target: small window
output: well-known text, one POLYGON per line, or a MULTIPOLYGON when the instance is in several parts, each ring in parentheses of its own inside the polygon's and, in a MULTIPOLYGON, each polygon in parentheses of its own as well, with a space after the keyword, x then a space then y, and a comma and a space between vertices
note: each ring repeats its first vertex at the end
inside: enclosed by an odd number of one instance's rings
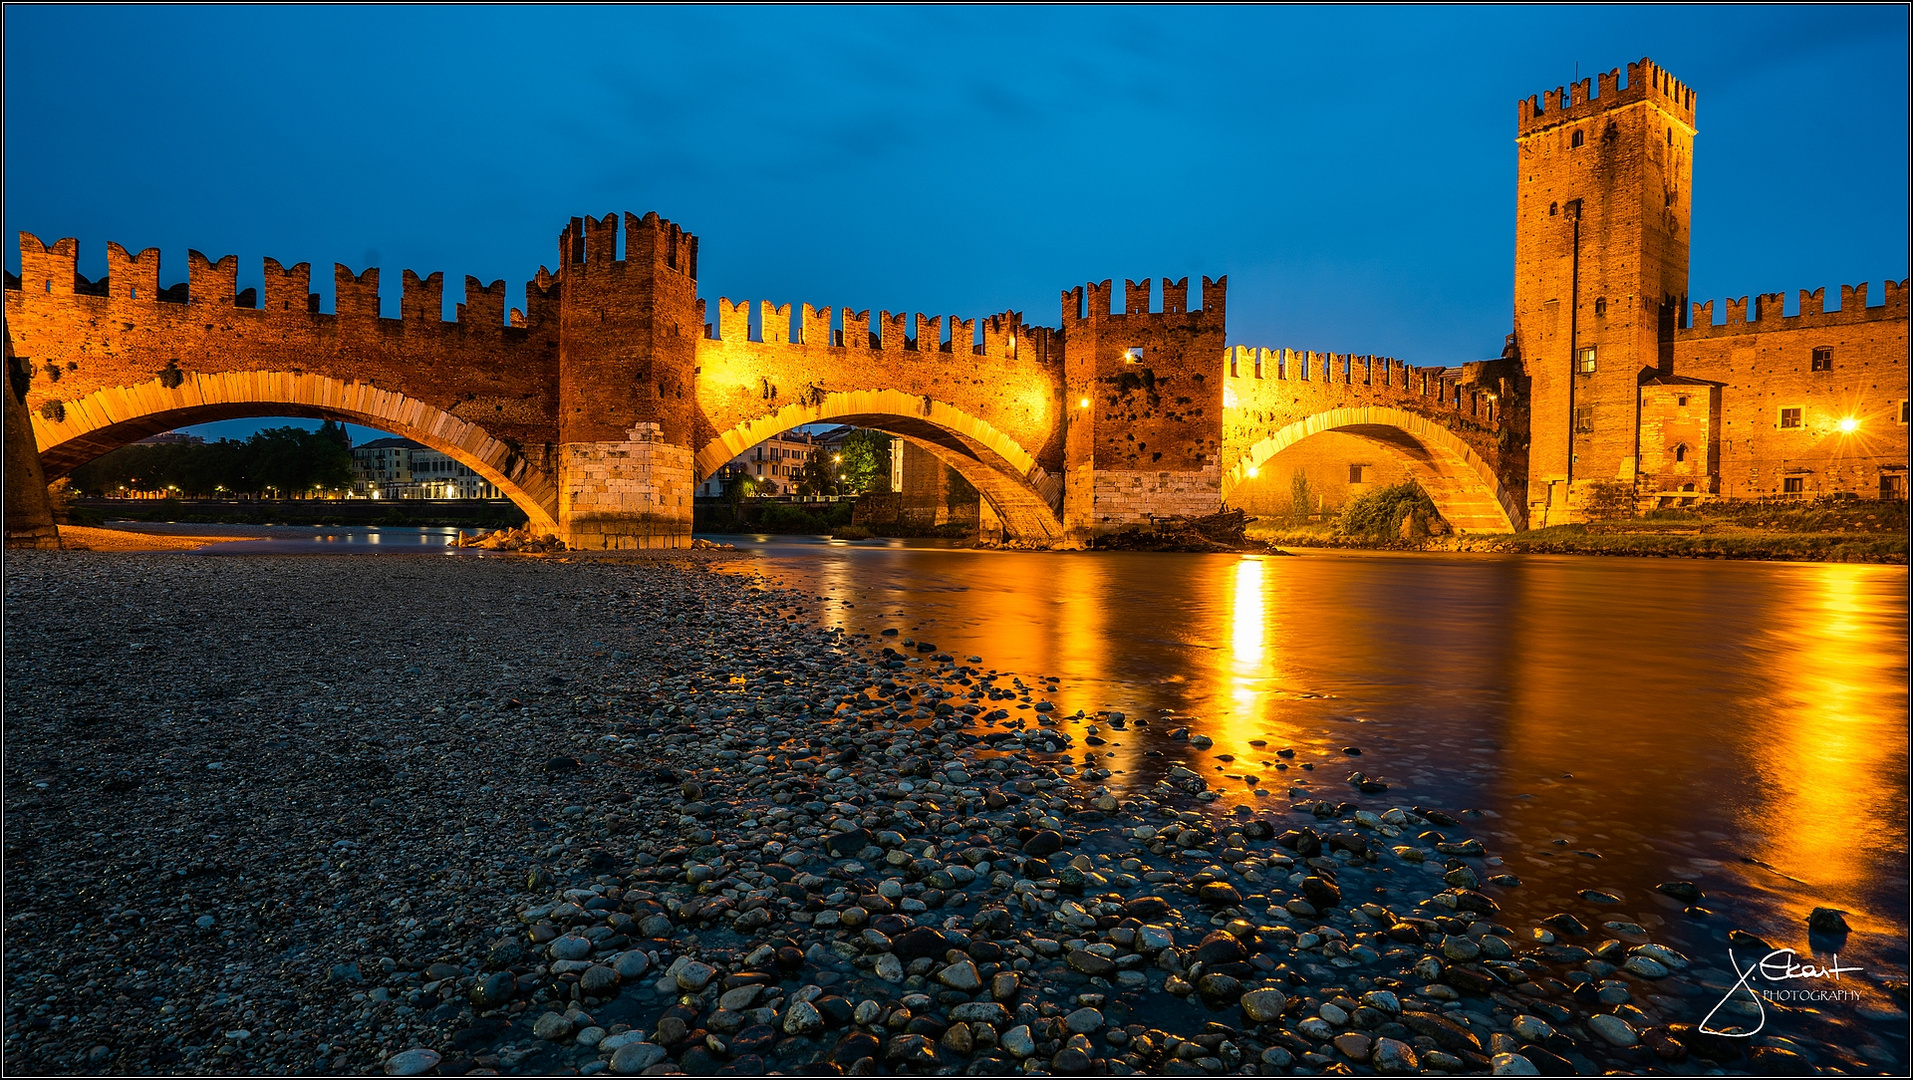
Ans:
MULTIPOLYGON (((1549 216, 1558 216, 1558 202, 1550 203, 1549 216)), ((49 283, 49 292, 50 290, 50 281, 49 283)))
POLYGON ((1898 423, 1902 426, 1908 425, 1909 421, 1909 399, 1901 399, 1898 404, 1898 423))
POLYGON ((1804 490, 1804 478, 1797 476, 1783 477, 1783 494, 1802 494, 1804 490))
POLYGON ((1606 312, 1606 300, 1602 298, 1596 300, 1594 304, 1594 312, 1596 316, 1604 316, 1606 312))
POLYGON ((1351 464, 1348 468, 1348 482, 1351 484, 1359 484, 1363 482, 1363 474, 1364 466, 1359 464, 1351 464))
POLYGON ((1571 136, 1571 148, 1578 148, 1584 145, 1584 132, 1576 129, 1571 136))
POLYGON ((1673 143, 1673 133, 1670 127, 1667 131, 1667 144, 1671 146, 1673 143))
POLYGON ((1688 447, 1684 444, 1677 444, 1674 450, 1674 458, 1676 462, 1685 462, 1687 457, 1688 447))
POLYGON ((1688 396, 1684 395, 1677 395, 1677 407, 1686 407, 1689 402, 1688 396))
POLYGON ((1592 374, 1596 369, 1596 347, 1586 347, 1581 350, 1578 358, 1577 369, 1581 374, 1592 374))
POLYGON ((1816 372, 1832 370, 1832 348, 1816 348, 1812 350, 1810 365, 1810 370, 1816 372))
POLYGON ((1802 428, 1802 408, 1782 408, 1779 413, 1779 428, 1785 430, 1802 428))
POLYGON ((1576 406, 1574 420, 1574 429, 1576 433, 1591 433, 1594 429, 1594 407, 1590 405, 1576 406))

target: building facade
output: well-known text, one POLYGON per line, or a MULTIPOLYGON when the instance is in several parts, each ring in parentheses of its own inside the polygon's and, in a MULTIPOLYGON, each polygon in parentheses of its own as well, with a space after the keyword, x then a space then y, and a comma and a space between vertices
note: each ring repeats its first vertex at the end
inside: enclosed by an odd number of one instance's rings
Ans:
POLYGON ((787 431, 755 445, 722 466, 698 484, 695 493, 698 497, 721 497, 734 476, 747 476, 755 481, 757 494, 768 496, 792 494, 801 482, 806 463, 814 450, 831 448, 833 435, 841 441, 840 431, 851 430, 844 428, 820 433, 798 430, 787 431))
POLYGON ((493 499, 503 497, 498 489, 483 477, 450 456, 406 438, 385 437, 351 448, 356 472, 353 497, 381 499, 493 499))

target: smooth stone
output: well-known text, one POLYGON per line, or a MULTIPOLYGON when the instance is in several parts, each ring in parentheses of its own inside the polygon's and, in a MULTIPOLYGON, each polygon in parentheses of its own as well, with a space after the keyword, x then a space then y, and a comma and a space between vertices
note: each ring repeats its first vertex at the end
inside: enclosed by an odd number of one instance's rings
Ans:
POLYGON ((1512 1019, 1511 1028, 1514 1035, 1526 1043, 1545 1044, 1555 1033, 1551 1025, 1540 1018, 1527 1014, 1519 1014, 1512 1019))
POLYGON ((414 1076, 421 1075, 436 1067, 442 1058, 437 1051, 425 1048, 413 1048, 393 1055, 384 1062, 383 1070, 386 1075, 397 1076, 414 1076))
POLYGON ((1587 1026, 1605 1041, 1617 1047, 1631 1046, 1637 1044, 1638 1038, 1633 1028, 1619 1017, 1611 1014, 1596 1014, 1588 1019, 1587 1026))
POLYGON ((1539 1070, 1528 1058, 1518 1053, 1501 1053, 1493 1056, 1491 1063, 1492 1076, 1540 1076, 1539 1070))
POLYGON ((679 970, 675 977, 677 985, 685 991, 695 993, 703 990, 716 975, 716 968, 698 961, 690 961, 679 970))
POLYGON ((578 984, 580 993, 596 997, 606 997, 620 985, 620 978, 613 968, 600 965, 591 967, 583 973, 578 984))
POLYGON ((562 1014, 554 1012, 546 1012, 537 1018, 532 1029, 533 1035, 540 1039, 555 1041, 566 1037, 571 1034, 573 1027, 572 1021, 562 1014))
POLYGON ((948 965, 936 974, 937 981, 950 988, 968 993, 981 987, 982 979, 974 963, 968 960, 964 960, 948 965))
POLYGON ((564 935, 552 941, 548 949, 549 956, 556 960, 566 960, 573 961, 586 959, 593 950, 593 944, 589 939, 576 935, 564 935))
POLYGON ((1385 1037, 1376 1039, 1370 1060, 1378 1071, 1385 1073, 1412 1073, 1420 1070, 1420 1063, 1414 1049, 1408 1044, 1399 1040, 1385 1037))
POLYGON ((1366 1061, 1372 1048, 1373 1042, 1370 1036, 1357 1032, 1345 1032, 1335 1037, 1332 1042, 1345 1056, 1354 1061, 1366 1061))
POLYGON ((787 1009, 781 1026, 788 1035, 807 1035, 823 1029, 824 1019, 817 1009, 808 1001, 798 1001, 787 1009))
POLYGON ((1085 1007, 1069 1013, 1064 1019, 1065 1026, 1070 1032, 1078 1034, 1092 1034, 1102 1028, 1105 1022, 1103 1014, 1095 1008, 1085 1007))
POLYGON ((1286 1004, 1286 997, 1281 991, 1270 988, 1251 990, 1241 996, 1240 1003, 1241 1010, 1248 1018, 1258 1023, 1270 1023, 1279 1019, 1286 1004))
POLYGON ((999 1045, 1005 1050, 1020 1059, 1032 1057, 1036 1052, 1036 1045, 1028 1025, 1018 1025, 999 1035, 999 1045))
POLYGON ((653 1043, 638 1041, 622 1045, 613 1054, 610 1061, 610 1070, 621 1075, 636 1075, 665 1060, 669 1054, 665 1048, 653 1043))

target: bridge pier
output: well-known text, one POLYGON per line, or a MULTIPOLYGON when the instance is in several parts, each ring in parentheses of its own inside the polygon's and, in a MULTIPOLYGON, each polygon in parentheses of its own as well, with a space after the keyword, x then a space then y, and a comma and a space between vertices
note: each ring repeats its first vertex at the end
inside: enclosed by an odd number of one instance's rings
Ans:
POLYGON ((689 449, 665 443, 657 423, 638 423, 628 430, 626 440, 564 444, 560 472, 559 524, 564 542, 573 549, 598 550, 687 547, 692 525, 693 457, 689 449))
POLYGON ((60 543, 36 440, 21 392, 27 381, 24 371, 17 367, 10 332, 5 339, 6 390, 4 421, 5 455, 4 497, 5 548, 58 548, 60 543))

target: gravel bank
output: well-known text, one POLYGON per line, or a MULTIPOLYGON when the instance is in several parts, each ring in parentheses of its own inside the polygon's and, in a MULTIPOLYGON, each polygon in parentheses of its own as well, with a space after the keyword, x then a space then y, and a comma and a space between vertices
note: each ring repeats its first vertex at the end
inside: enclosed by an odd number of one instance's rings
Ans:
POLYGON ((1717 1039, 1682 1023, 1721 996, 1698 965, 1628 923, 1502 926, 1496 896, 1520 884, 1493 865, 1465 815, 1392 802, 1384 785, 1351 773, 1345 801, 1217 814, 1201 776, 1181 768, 1141 799, 1108 792, 1096 751, 1111 730, 1174 719, 1058 715, 1041 688, 901 636, 854 642, 811 623, 812 598, 711 569, 721 555, 592 562, 515 558, 242 558, 16 552, 6 576, 6 1053, 10 1073, 1062 1073, 1190 1075, 1309 1072, 1894 1071, 1806 1038, 1717 1039))

